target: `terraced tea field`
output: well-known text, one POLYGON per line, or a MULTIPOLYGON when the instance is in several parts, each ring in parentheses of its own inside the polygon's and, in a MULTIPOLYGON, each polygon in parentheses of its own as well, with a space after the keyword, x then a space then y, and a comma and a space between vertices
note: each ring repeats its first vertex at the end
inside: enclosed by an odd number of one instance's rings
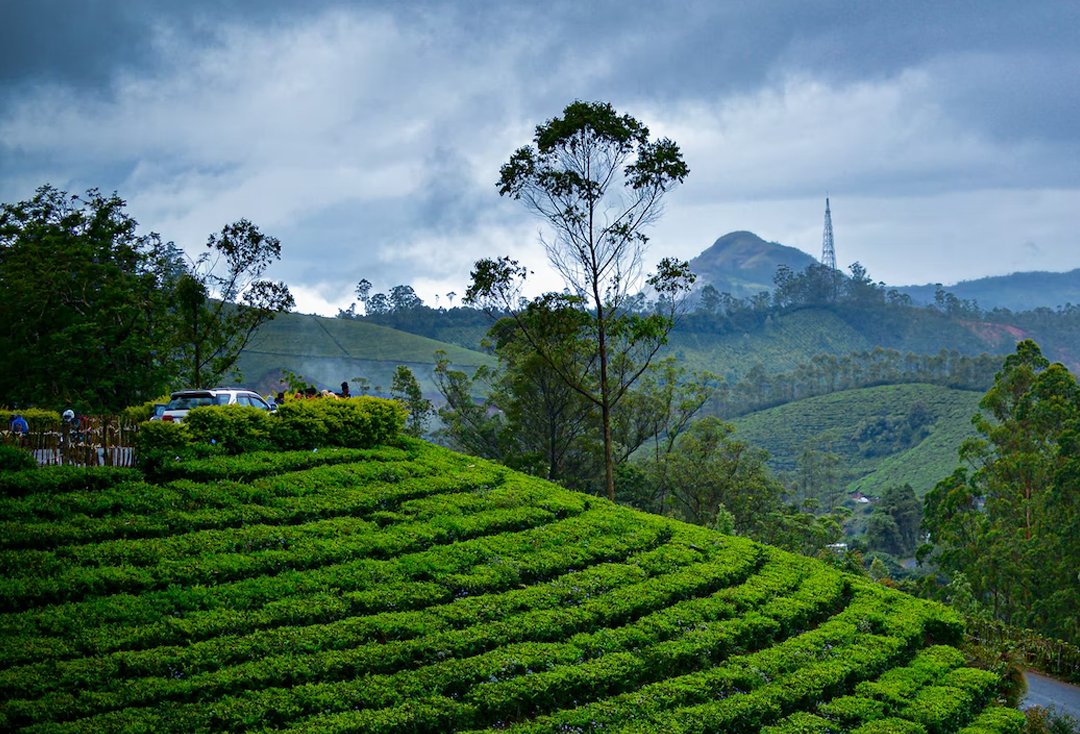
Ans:
POLYGON ((183 463, 166 483, 148 483, 135 471, 69 469, 0 475, 0 730, 35 732, 155 731, 440 732, 494 730, 517 732, 1016 732, 1023 716, 992 705, 998 681, 991 673, 966 667, 959 651, 960 620, 948 609, 897 593, 817 562, 734 537, 620 507, 423 443, 407 441, 395 447, 252 455, 183 463))

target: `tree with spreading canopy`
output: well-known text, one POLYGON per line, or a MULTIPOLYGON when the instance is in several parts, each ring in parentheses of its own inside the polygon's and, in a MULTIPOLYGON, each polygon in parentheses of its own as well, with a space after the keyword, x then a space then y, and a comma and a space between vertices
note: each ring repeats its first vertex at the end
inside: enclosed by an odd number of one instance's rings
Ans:
POLYGON ((28 201, 3 205, 0 214, 0 330, 0 393, 15 404, 87 411, 118 411, 127 406, 151 400, 169 388, 175 365, 169 348, 172 333, 171 294, 184 269, 181 251, 155 234, 138 234, 136 221, 124 211, 125 202, 116 195, 106 196, 94 189, 79 197, 45 185, 28 201))
POLYGON ((177 325, 174 343, 180 360, 181 383, 189 387, 211 387, 233 372, 240 353, 249 343, 260 326, 280 313, 287 311, 296 304, 285 283, 262 279, 266 269, 281 258, 281 244, 277 238, 263 234, 251 221, 240 219, 207 238, 206 249, 179 280, 176 291, 177 325))
POLYGON ((563 279, 568 292, 534 300, 533 308, 575 309, 588 316, 583 326, 566 341, 554 344, 534 333, 521 314, 521 292, 528 269, 509 257, 477 261, 465 301, 512 317, 532 348, 552 367, 566 384, 596 406, 600 414, 607 496, 615 499, 612 411, 664 344, 682 297, 694 280, 687 263, 665 258, 646 281, 659 307, 650 314, 634 310, 643 275, 643 259, 648 239, 643 230, 660 215, 663 195, 687 177, 689 170, 676 143, 666 138, 651 140, 648 128, 630 115, 619 115, 609 103, 573 101, 560 116, 536 127, 533 143, 517 150, 500 170, 499 194, 518 200, 550 226, 550 234, 540 236, 550 263, 563 279), (582 361, 564 359, 565 353, 581 350, 567 343, 590 344, 593 358, 582 361))

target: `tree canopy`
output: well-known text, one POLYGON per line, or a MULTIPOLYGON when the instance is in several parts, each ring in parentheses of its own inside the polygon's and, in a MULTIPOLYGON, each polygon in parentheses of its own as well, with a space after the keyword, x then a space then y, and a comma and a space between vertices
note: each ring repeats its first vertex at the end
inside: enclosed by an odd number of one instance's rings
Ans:
POLYGON ((92 190, 80 197, 43 185, 29 201, 3 205, 0 216, 0 318, 6 327, 0 335, 0 394, 12 404, 111 412, 156 398, 174 387, 209 387, 231 371, 240 352, 262 322, 294 304, 286 285, 260 279, 266 268, 280 257, 280 242, 242 219, 208 238, 207 251, 191 263, 173 243, 163 241, 156 233, 140 234, 122 199, 92 190))
POLYGON ((277 238, 263 234, 251 221, 240 219, 207 238, 206 248, 177 283, 175 345, 179 360, 181 384, 191 387, 210 387, 217 384, 233 371, 240 353, 248 344, 260 325, 296 304, 285 283, 262 279, 267 268, 281 257, 281 244, 277 238))
POLYGON ((85 196, 71 195, 45 185, 29 200, 0 208, 0 294, 0 394, 17 405, 33 404, 41 407, 116 410, 157 397, 170 385, 175 365, 169 348, 173 328, 169 295, 184 267, 178 250, 154 234, 138 234, 136 221, 124 211, 125 201, 90 189, 85 196))
POLYGON ((540 339, 520 315, 521 289, 528 271, 510 257, 477 261, 465 301, 512 315, 529 344, 571 388, 596 405, 600 414, 607 495, 614 500, 614 439, 612 433, 612 411, 667 339, 678 297, 687 291, 694 278, 686 262, 662 259, 655 274, 643 281, 643 257, 648 239, 643 229, 658 217, 663 195, 687 176, 689 170, 676 143, 666 138, 651 140, 648 128, 630 115, 619 115, 609 103, 576 101, 565 108, 562 115, 537 126, 532 144, 519 148, 500 169, 499 194, 519 200, 550 225, 550 232, 540 238, 552 267, 564 278, 566 294, 549 294, 533 301, 532 305, 555 313, 574 308, 589 317, 567 340, 588 344, 595 359, 568 362, 559 355, 580 350, 540 339), (647 284, 660 307, 649 315, 636 311, 638 289, 647 284))
POLYGON ((1080 578, 1080 496, 1077 492, 1080 464, 1077 448, 1080 443, 1080 390, 1073 375, 1060 363, 1051 364, 1032 340, 1020 341, 980 404, 983 411, 972 419, 981 436, 964 443, 959 455, 965 463, 926 496, 925 521, 941 567, 951 573, 965 573, 976 599, 998 619, 1076 643, 1080 629, 1080 578))

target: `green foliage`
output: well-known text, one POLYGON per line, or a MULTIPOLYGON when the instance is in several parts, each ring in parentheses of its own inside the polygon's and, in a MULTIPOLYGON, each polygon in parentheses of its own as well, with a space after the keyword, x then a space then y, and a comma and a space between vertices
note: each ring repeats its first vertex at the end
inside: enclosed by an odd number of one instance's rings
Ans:
POLYGON ((898 556, 909 556, 913 554, 918 543, 922 508, 911 486, 906 484, 902 486, 893 486, 886 489, 875 504, 867 525, 867 542, 870 547, 898 556))
POLYGON ((120 413, 120 417, 121 421, 129 425, 142 423, 148 421, 154 415, 156 405, 161 404, 168 404, 170 397, 167 393, 154 400, 147 401, 141 404, 124 408, 120 413))
POLYGON ((614 501, 615 456, 611 412, 661 348, 673 326, 675 310, 695 279, 687 263, 665 258, 644 281, 657 298, 656 310, 648 314, 634 307, 642 279, 642 256, 647 239, 643 229, 659 215, 663 195, 690 173, 677 145, 666 137, 650 141, 648 128, 630 115, 619 115, 609 103, 575 101, 565 108, 562 115, 536 127, 533 144, 518 149, 500 170, 499 193, 521 201, 552 228, 553 237, 542 240, 550 261, 567 286, 566 294, 548 294, 533 300, 522 318, 520 291, 528 270, 508 257, 477 261, 464 302, 510 315, 530 346, 571 389, 595 405, 599 411, 607 496, 614 501), (596 353, 596 360, 576 359, 584 353, 596 353), (546 329, 554 320, 559 328, 546 329))
POLYGON ((271 435, 276 445, 287 450, 328 446, 363 448, 388 443, 395 439, 405 426, 406 409, 397 402, 368 396, 360 396, 343 400, 327 399, 298 400, 288 402, 279 408, 271 428, 271 435))
POLYGON ((0 394, 20 405, 37 405, 62 410, 70 407, 82 412, 119 410, 161 394, 168 385, 174 368, 166 345, 171 334, 169 290, 177 275, 179 250, 154 235, 138 235, 136 222, 124 211, 125 202, 115 195, 107 197, 94 190, 79 198, 45 185, 29 200, 0 208, 0 289, 5 295, 0 304, 0 322, 6 326, 0 334, 0 394))
POLYGON ((37 468, 37 462, 31 453, 21 448, 9 445, 0 445, 0 472, 6 472, 27 470, 31 470, 37 468))
POLYGON ((295 302, 285 283, 260 279, 266 269, 282 255, 279 239, 264 234, 248 220, 240 219, 207 238, 207 249, 177 281, 175 289, 175 312, 176 328, 173 343, 178 352, 181 382, 190 388, 210 388, 234 372, 238 357, 261 325, 293 307, 295 302))
POLYGON ((107 488, 124 481, 135 480, 141 477, 140 473, 133 469, 110 467, 83 467, 63 465, 53 465, 20 471, 6 472, 0 476, 0 497, 20 497, 28 495, 50 496, 63 494, 74 491, 95 491, 107 488))
POLYGON ((265 410, 249 406, 237 405, 199 407, 191 410, 182 423, 191 439, 199 443, 217 445, 224 453, 234 454, 268 449, 272 447, 271 432, 275 418, 265 410))
POLYGON ((1033 341, 1023 341, 1016 348, 979 405, 984 410, 972 419, 981 437, 966 442, 959 455, 972 469, 962 467, 940 482, 926 498, 925 523, 938 550, 938 564, 949 573, 963 572, 971 585, 975 600, 996 618, 1018 627, 1028 627, 1075 644, 1080 631, 1075 611, 1080 605, 1075 569, 1080 567, 1080 500, 1076 492, 1076 436, 1080 435, 1080 390, 1074 377, 1060 364, 1050 364, 1033 341))
MULTIPOLYGON (((666 500, 667 507, 682 519, 695 524, 710 525, 726 512, 732 516, 733 530, 739 534, 758 537, 771 513, 780 511, 783 507, 784 488, 770 473, 765 464, 765 454, 732 437, 733 427, 710 416, 694 422, 676 442, 673 450, 664 454, 657 460, 646 460, 646 471, 657 488, 652 494, 666 500)), ((665 507, 646 508, 656 511, 665 507)))
POLYGON ((839 455, 837 483, 846 492, 858 490, 867 495, 877 496, 883 487, 910 484, 920 498, 955 467, 956 447, 967 437, 974 434, 969 417, 978 409, 979 393, 928 385, 889 385, 834 393, 799 401, 733 419, 738 435, 749 444, 766 449, 770 455, 770 466, 781 475, 798 470, 799 456, 809 448, 839 455), (913 448, 887 456, 866 456, 857 439, 857 427, 868 422, 902 420, 917 403, 926 406, 934 415, 932 432, 913 448))
POLYGON ((956 727, 992 721, 977 705, 994 676, 962 668, 964 656, 953 647, 960 633, 959 619, 944 607, 897 593, 809 559, 691 525, 638 512, 409 438, 395 447, 220 455, 174 463, 168 483, 146 483, 137 472, 24 471, 18 492, 0 493, 0 720, 8 731, 249 731, 300 728, 310 731, 594 731, 599 730, 816 732, 844 728, 890 723, 917 731, 945 720, 956 727), (878 704, 843 709, 834 702, 869 696, 878 704))
POLYGON ((390 391, 391 397, 399 401, 405 408, 407 412, 407 418, 405 424, 405 431, 408 435, 419 437, 424 433, 426 424, 435 411, 430 400, 423 396, 420 385, 412 371, 406 365, 397 365, 390 391))
POLYGON ((135 437, 135 445, 139 458, 145 460, 152 456, 156 458, 178 456, 187 456, 189 447, 192 442, 192 437, 183 423, 175 423, 171 421, 148 421, 140 425, 135 437))

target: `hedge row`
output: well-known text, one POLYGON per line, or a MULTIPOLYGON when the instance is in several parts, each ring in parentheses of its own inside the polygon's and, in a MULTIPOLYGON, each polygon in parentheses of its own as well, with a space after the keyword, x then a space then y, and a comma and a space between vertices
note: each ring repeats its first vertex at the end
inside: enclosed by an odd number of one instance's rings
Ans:
MULTIPOLYGON (((149 640, 143 629, 127 635, 117 624, 139 624, 191 610, 241 609, 246 616, 251 610, 295 594, 320 593, 335 587, 350 602, 348 612, 361 613, 364 602, 385 603, 387 584, 437 581, 442 596, 461 596, 463 586, 478 593, 504 591, 524 581, 541 581, 559 576, 568 570, 626 558, 630 554, 658 546, 665 539, 663 523, 644 525, 626 522, 626 516, 604 505, 580 516, 534 530, 460 542, 448 548, 436 548, 382 561, 366 558, 317 570, 287 572, 276 577, 255 578, 213 588, 181 587, 137 597, 122 595, 3 617, 4 650, 18 651, 34 644, 36 631, 60 635, 83 618, 87 627, 101 627, 106 638, 149 642, 164 634, 179 642, 190 641, 194 635, 221 634, 220 617, 201 627, 199 618, 190 626, 182 618, 153 626, 149 640), (511 558, 512 562, 499 562, 499 558, 511 558)), ((83 637, 84 643, 100 643, 101 634, 83 637)), ((227 613, 224 620, 235 620, 237 615, 227 613)))
POLYGON ((141 424, 136 440, 141 462, 157 474, 163 473, 172 464, 171 457, 192 458, 208 451, 229 454, 266 450, 319 449, 329 447, 370 448, 397 440, 405 423, 407 410, 397 401, 365 396, 340 400, 303 400, 286 402, 273 414, 252 407, 236 405, 195 408, 189 412, 182 423, 160 421, 141 424))
POLYGON ((817 699, 841 690, 854 679, 870 677, 917 646, 943 610, 915 599, 896 599, 862 583, 846 608, 828 621, 800 635, 783 640, 766 649, 726 661, 710 669, 645 686, 638 691, 567 710, 509 728, 515 732, 547 732, 555 730, 590 730, 665 731, 755 731, 779 718, 786 706, 792 708, 808 697, 817 699), (815 674, 805 668, 810 663, 830 663, 815 674), (877 627, 880 635, 868 631, 877 627))
MULTIPOLYGON (((525 643, 534 655, 515 667, 531 673, 525 678, 511 676, 498 684, 491 679, 508 675, 505 646, 461 661, 435 662, 424 668, 334 684, 304 685, 302 693, 268 687, 174 711, 186 727, 201 729, 214 724, 232 732, 255 722, 286 722, 286 711, 312 713, 332 708, 405 704, 411 696, 437 689, 461 695, 466 706, 475 705, 482 718, 522 711, 523 706, 537 709, 631 687, 663 675, 703 666, 743 646, 768 644, 779 631, 798 624, 808 613, 835 605, 845 585, 836 573, 809 582, 794 596, 802 605, 786 604, 782 611, 731 618, 739 594, 736 586, 729 595, 696 599, 659 609, 626 626, 570 636, 566 643, 525 643), (697 628, 695 634, 685 635, 687 624, 697 628), (722 621, 709 630, 708 622, 722 621)), ((206 677, 189 681, 127 681, 111 695, 80 698, 84 706, 149 704, 146 697, 157 683, 154 695, 190 699, 196 691, 207 696, 206 677)), ((494 633, 496 637, 516 634, 556 639, 562 634, 558 628, 539 629, 513 619, 469 627, 460 636, 473 639, 494 633)), ((454 643, 444 635, 438 643, 421 637, 401 653, 415 661, 419 651, 431 646, 454 653, 454 643)), ((70 702, 61 697, 37 701, 37 718, 57 704, 72 712, 70 702)), ((597 613, 618 614, 608 608, 619 602, 608 595, 591 602, 597 613)), ((266 661, 269 667, 295 684, 297 671, 290 674, 277 663, 266 661)), ((641 587, 628 589, 623 601, 649 592, 641 587)), ((309 673, 312 664, 311 655, 295 667, 309 673)), ((82 723, 90 729, 105 723, 96 718, 82 723)), ((16 719, 32 710, 8 709, 16 719)), ((701 574, 702 569, 689 569, 683 578, 701 574)), ((748 595, 764 602, 759 590, 753 589, 748 595)), ((521 655, 519 645, 513 645, 514 655, 521 655)), ((349 670, 347 679, 362 671, 349 670)), ((260 679, 260 688, 273 682, 260 679)), ((237 678, 227 676, 234 686, 237 678)))
MULTIPOLYGON (((932 734, 1015 731, 1015 718, 985 707, 998 685, 992 674, 966 668, 955 648, 963 629, 956 615, 813 561, 697 527, 641 514, 414 441, 391 448, 207 457, 174 464, 174 476, 159 485, 122 474, 91 488, 69 478, 0 499, 7 537, 0 541, 0 607, 0 717, 0 729, 36 732, 293 730, 316 732, 583 731, 768 732, 917 731, 932 734)), ((232 438, 224 438, 211 451, 224 452, 232 438)))
POLYGON ((544 635, 555 635, 569 626, 587 623, 590 618, 610 619, 617 615, 633 615, 636 610, 649 609, 703 587, 710 588, 737 578, 749 568, 743 554, 729 553, 715 560, 697 564, 680 571, 621 585, 612 585, 610 590, 571 595, 559 589, 549 590, 546 601, 539 592, 510 591, 508 602, 499 596, 468 604, 467 600, 406 615, 384 614, 369 618, 350 618, 326 625, 270 630, 247 636, 230 638, 224 647, 220 638, 179 648, 159 648, 47 665, 30 666, 0 674, 0 689, 9 694, 31 695, 58 688, 105 682, 118 674, 154 676, 181 669, 187 676, 233 663, 287 651, 291 655, 352 648, 375 642, 381 656, 389 644, 407 643, 413 647, 426 644, 423 636, 461 633, 462 639, 480 639, 484 635, 528 634, 530 630, 545 629, 544 635), (503 633, 476 627, 492 624, 505 627, 503 633), (529 616, 532 624, 515 628, 522 614, 529 616))

